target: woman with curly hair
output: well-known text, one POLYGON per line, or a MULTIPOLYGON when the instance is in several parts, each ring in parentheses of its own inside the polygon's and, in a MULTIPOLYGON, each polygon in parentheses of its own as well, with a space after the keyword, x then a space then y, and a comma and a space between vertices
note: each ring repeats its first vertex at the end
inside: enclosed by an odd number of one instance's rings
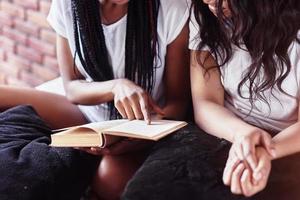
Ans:
POLYGON ((300 117, 299 103, 300 81, 300 12, 299 1, 292 0, 193 0, 193 16, 190 23, 190 29, 191 69, 192 91, 195 113, 195 121, 202 129, 208 133, 231 142, 232 145, 223 176, 224 183, 229 186, 234 194, 243 194, 247 196, 251 196, 264 189, 267 183, 271 167, 271 160, 291 155, 300 151, 299 145, 300 117))

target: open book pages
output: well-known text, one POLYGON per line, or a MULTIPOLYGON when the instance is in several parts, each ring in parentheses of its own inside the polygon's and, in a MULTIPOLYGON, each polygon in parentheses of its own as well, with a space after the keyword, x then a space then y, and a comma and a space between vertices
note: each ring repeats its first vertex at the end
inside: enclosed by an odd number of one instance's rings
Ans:
POLYGON ((122 138, 120 137, 125 137, 142 139, 153 140, 158 140, 163 137, 185 126, 187 123, 182 121, 164 120, 153 120, 150 125, 147 125, 145 121, 141 120, 135 120, 131 121, 122 119, 124 120, 112 120, 108 121, 91 123, 80 126, 72 127, 65 129, 60 132, 51 135, 52 143, 51 141, 51 146, 70 147, 103 147, 108 146, 116 142, 122 138))
POLYGON ((106 135, 111 135, 129 137, 144 139, 154 140, 156 141, 170 133, 171 133, 183 127, 187 124, 186 122, 169 120, 153 120, 150 125, 146 124, 146 122, 142 120, 134 120, 127 123, 123 123, 117 126, 114 126, 107 129, 102 132, 106 135))

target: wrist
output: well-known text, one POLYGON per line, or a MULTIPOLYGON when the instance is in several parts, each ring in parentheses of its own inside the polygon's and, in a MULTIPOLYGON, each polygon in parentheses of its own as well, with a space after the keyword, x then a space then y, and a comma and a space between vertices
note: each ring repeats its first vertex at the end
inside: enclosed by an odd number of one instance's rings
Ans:
POLYGON ((255 148, 257 152, 258 155, 264 154, 266 158, 267 157, 270 161, 277 159, 277 154, 274 149, 273 151, 272 149, 272 154, 270 154, 270 153, 265 147, 261 146, 256 146, 256 148, 255 148))
POLYGON ((116 79, 112 80, 112 84, 113 82, 111 90, 113 95, 114 96, 117 92, 119 86, 123 84, 124 80, 123 78, 119 78, 121 79, 116 79))
POLYGON ((238 126, 236 126, 232 131, 231 129, 232 136, 231 138, 233 143, 241 139, 242 138, 249 136, 255 132, 256 132, 257 127, 255 127, 251 125, 244 123, 243 123, 238 126))
POLYGON ((274 146, 273 151, 273 155, 271 157, 272 160, 275 160, 283 156, 281 154, 280 152, 280 148, 277 142, 276 141, 275 143, 273 139, 273 143, 274 146))

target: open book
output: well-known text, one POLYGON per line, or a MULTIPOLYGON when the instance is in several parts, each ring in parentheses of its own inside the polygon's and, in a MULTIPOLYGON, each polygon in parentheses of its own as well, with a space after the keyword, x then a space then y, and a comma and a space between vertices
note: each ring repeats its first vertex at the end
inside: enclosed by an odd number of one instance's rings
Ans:
POLYGON ((105 147, 110 145, 118 141, 123 137, 135 138, 140 139, 152 140, 156 141, 165 136, 187 125, 187 123, 183 121, 163 120, 153 120, 150 125, 147 125, 145 121, 141 120, 135 120, 131 121, 122 119, 120 120, 113 120, 100 122, 96 122, 87 124, 81 126, 77 126, 59 130, 60 132, 51 135, 51 146, 62 147, 105 147))

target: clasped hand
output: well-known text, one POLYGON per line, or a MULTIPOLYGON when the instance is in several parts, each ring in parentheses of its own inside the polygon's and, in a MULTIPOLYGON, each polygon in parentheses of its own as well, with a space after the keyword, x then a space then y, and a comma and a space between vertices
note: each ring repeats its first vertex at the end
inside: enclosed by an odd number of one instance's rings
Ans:
POLYGON ((225 168, 223 174, 223 180, 224 184, 230 186, 232 193, 237 194, 242 194, 246 196, 251 196, 263 190, 266 186, 271 168, 271 161, 274 156, 274 147, 271 136, 263 130, 255 128, 243 133, 238 134, 234 140, 231 148, 229 154, 225 168))

